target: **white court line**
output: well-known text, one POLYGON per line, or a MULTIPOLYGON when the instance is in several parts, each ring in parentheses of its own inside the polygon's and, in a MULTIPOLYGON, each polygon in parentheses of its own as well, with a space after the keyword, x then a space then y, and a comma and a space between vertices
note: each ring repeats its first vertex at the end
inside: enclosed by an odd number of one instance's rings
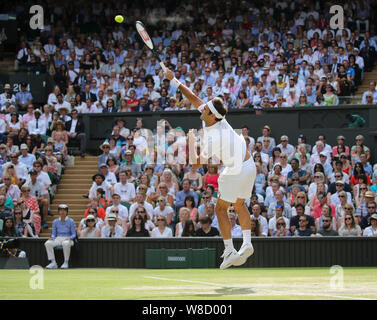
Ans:
POLYGON ((207 282, 196 281, 190 280, 185 280, 171 279, 158 277, 144 276, 144 278, 154 279, 159 280, 176 281, 182 282, 195 283, 208 285, 220 287, 229 287, 234 288, 234 286, 231 286, 223 284, 219 284, 207 282))
MULTIPOLYGON (((160 277, 144 276, 144 278, 155 279, 157 280, 174 281, 192 283, 207 285, 208 285, 225 288, 238 288, 243 289, 240 287, 233 286, 222 284, 214 283, 189 280, 175 279, 164 278, 160 277)), ((331 295, 327 294, 301 293, 296 293, 295 291, 294 295, 311 296, 327 297, 343 299, 365 300, 377 300, 375 299, 368 298, 354 297, 347 296, 331 295)), ((280 291, 268 289, 258 288, 258 290, 265 291, 266 293, 270 293, 274 294, 279 293, 283 293, 280 291)))

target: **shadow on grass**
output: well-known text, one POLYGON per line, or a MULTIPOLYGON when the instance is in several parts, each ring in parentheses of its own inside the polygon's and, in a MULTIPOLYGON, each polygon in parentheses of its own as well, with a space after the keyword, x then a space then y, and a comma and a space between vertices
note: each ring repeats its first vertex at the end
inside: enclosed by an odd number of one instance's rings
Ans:
POLYGON ((251 288, 229 287, 224 287, 222 288, 216 288, 213 293, 208 293, 208 292, 201 294, 196 294, 194 295, 199 297, 202 296, 209 296, 218 297, 230 295, 244 295, 253 294, 257 293, 251 288))

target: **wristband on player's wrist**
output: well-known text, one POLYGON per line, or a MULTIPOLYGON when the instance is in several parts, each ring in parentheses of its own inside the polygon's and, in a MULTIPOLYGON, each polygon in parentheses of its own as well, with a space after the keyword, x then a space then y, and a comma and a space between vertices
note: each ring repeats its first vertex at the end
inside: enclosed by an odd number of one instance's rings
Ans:
POLYGON ((174 77, 171 81, 171 82, 177 89, 181 84, 181 82, 177 79, 174 77))

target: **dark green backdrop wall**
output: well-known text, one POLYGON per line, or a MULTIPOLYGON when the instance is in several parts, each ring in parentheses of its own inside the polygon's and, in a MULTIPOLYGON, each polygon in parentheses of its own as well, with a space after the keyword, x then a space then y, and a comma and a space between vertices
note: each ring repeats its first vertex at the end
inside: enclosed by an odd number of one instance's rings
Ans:
MULTIPOLYGON (((293 108, 273 109, 267 110, 261 115, 256 115, 253 110, 231 110, 227 117, 228 122, 235 128, 240 128, 246 124, 250 129, 250 135, 255 138, 261 136, 261 130, 266 123, 272 128, 272 135, 277 142, 283 134, 287 135, 290 139, 292 144, 296 145, 298 136, 301 133, 307 137, 307 141, 313 146, 319 134, 326 134, 327 142, 331 145, 335 145, 337 136, 341 134, 345 136, 347 145, 354 145, 356 135, 361 134, 365 136, 365 144, 372 149, 372 157, 377 151, 377 105, 368 106, 364 105, 354 105, 350 106, 346 106, 307 108, 293 108), (366 121, 366 126, 362 128, 352 129, 347 127, 349 123, 345 116, 348 114, 354 114, 356 113, 363 117, 366 121)), ((193 111, 176 111, 155 113, 155 112, 134 113, 98 114, 82 115, 86 125, 86 132, 88 139, 88 148, 93 152, 99 152, 98 147, 111 132, 113 126, 116 118, 123 118, 126 122, 126 127, 132 129, 136 124, 136 118, 142 117, 145 128, 152 130, 156 128, 157 121, 165 119, 174 127, 180 126, 186 131, 191 128, 199 129, 201 125, 198 111, 193 111)))
MULTIPOLYGON (((377 266, 377 238, 369 238, 357 237, 353 238, 333 237, 308 237, 304 238, 253 238, 252 240, 255 250, 254 254, 243 267, 329 267, 333 265, 340 265, 344 267, 366 267, 377 266)), ((145 268, 145 250, 164 248, 168 249, 203 248, 216 248, 216 265, 219 266, 221 262, 221 256, 224 246, 221 238, 188 238, 166 239, 135 238, 127 239, 79 239, 78 250, 72 250, 71 267, 90 268, 145 268)), ((22 238, 20 247, 27 252, 30 265, 40 265, 44 267, 48 264, 44 243, 48 238, 42 239, 22 238)), ((234 239, 235 246, 238 250, 242 243, 242 239, 234 239)), ((62 260, 62 252, 58 259, 62 260)))

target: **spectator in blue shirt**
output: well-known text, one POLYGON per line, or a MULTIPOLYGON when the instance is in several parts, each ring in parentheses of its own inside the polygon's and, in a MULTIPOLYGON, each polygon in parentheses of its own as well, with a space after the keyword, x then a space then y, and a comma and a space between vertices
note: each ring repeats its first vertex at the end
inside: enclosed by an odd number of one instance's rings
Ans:
POLYGON ((183 189, 181 191, 177 192, 176 197, 175 205, 178 210, 179 210, 179 208, 184 206, 184 201, 186 197, 190 195, 194 197, 195 203, 195 207, 199 206, 198 205, 198 194, 192 190, 190 189, 191 185, 191 183, 189 179, 183 179, 182 183, 182 187, 183 189))
POLYGON ((136 96, 137 99, 141 99, 143 96, 144 92, 146 92, 148 91, 143 82, 141 78, 138 78, 136 81, 136 86, 135 90, 136 96))
POLYGON ((21 111, 26 111, 27 106, 32 103, 32 100, 33 98, 30 92, 28 91, 27 90, 27 85, 26 83, 22 83, 21 86, 21 91, 20 91, 15 95, 16 99, 16 102, 18 106, 18 110, 21 111))
POLYGON ((363 166, 365 173, 369 175, 371 177, 373 173, 373 169, 371 165, 368 161, 367 159, 367 155, 365 153, 361 153, 359 157, 360 159, 360 161, 363 166))
POLYGON ((288 177, 288 184, 289 186, 293 183, 292 178, 293 174, 297 173, 296 174, 298 175, 299 179, 298 183, 301 185, 305 185, 307 184, 307 180, 309 177, 308 173, 304 170, 300 169, 299 164, 299 160, 295 158, 294 157, 291 161, 291 163, 292 171, 288 172, 287 179, 288 177))
POLYGON ((52 232, 51 237, 45 243, 48 259, 52 262, 45 267, 48 269, 56 269, 57 265, 55 259, 54 248, 57 246, 62 246, 64 255, 64 262, 60 268, 63 269, 67 269, 70 255, 71 247, 73 244, 73 240, 76 236, 76 232, 75 223, 73 219, 67 217, 68 213, 68 206, 64 204, 58 205, 58 213, 60 217, 54 220, 52 228, 52 232))

